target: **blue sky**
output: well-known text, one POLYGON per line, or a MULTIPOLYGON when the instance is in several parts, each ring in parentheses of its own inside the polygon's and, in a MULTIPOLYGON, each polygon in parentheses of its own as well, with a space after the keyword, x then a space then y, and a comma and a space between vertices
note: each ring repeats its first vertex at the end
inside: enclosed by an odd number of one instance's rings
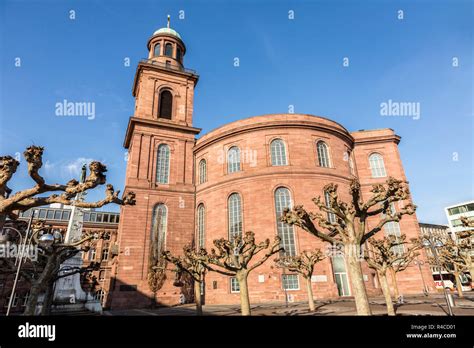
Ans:
MULTIPOLYGON (((469 0, 349 1, 111 1, 20 1, 2 0, 0 4, 0 79, 0 154, 14 155, 32 143, 46 147, 44 175, 49 181, 65 182, 71 178, 84 160, 97 159, 108 165, 108 181, 118 189, 123 188, 126 162, 122 144, 127 123, 135 108, 131 88, 137 62, 147 56, 146 42, 155 30, 166 25, 166 15, 171 14, 171 26, 180 33, 187 46, 185 66, 197 70, 200 78, 195 95, 194 125, 203 128, 203 134, 225 123, 260 114, 288 112, 289 105, 294 105, 295 112, 313 114, 334 119, 350 130, 391 127, 401 136, 400 151, 415 203, 419 206, 418 217, 421 222, 446 223, 443 207, 474 198, 473 177, 473 5, 469 0), (83 117, 59 117, 55 115, 55 104, 64 100, 94 102, 96 115, 93 121, 83 117), (421 118, 380 116, 380 104, 389 100, 420 103, 421 118), (343 67, 343 57, 349 57, 349 67, 343 67), (123 65, 127 56, 131 60, 130 68, 123 65), (234 57, 239 57, 240 67, 234 67, 234 57), (74 10, 76 19, 69 19, 69 10, 74 10), (21 58, 21 67, 15 67, 16 58, 21 58), (179 11, 184 11, 185 19, 178 19, 179 11), (398 19, 398 10, 403 10, 403 20, 398 19), (453 57, 457 58, 459 66, 453 67, 453 57), (294 11, 294 19, 289 19, 289 11, 294 11)), ((10 186, 19 190, 31 185, 23 162, 10 186)), ((87 196, 91 200, 101 198, 102 189, 87 196)))

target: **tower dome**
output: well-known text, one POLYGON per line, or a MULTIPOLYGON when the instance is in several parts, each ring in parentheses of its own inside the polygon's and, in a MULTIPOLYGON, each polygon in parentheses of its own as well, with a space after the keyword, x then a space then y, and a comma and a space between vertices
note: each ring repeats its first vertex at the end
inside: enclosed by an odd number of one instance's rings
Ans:
POLYGON ((174 70, 179 70, 183 69, 183 59, 186 49, 185 45, 179 33, 170 27, 170 17, 168 14, 168 20, 167 27, 156 30, 151 37, 148 42, 149 57, 148 58, 154 64, 159 65, 174 70))

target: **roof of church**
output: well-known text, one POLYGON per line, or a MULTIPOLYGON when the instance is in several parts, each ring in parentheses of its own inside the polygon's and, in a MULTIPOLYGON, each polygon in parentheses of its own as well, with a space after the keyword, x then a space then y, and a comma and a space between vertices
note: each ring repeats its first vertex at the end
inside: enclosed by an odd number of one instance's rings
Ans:
POLYGON ((161 28, 157 30, 153 33, 153 36, 159 34, 167 34, 175 36, 180 39, 181 39, 181 37, 179 33, 173 29, 164 27, 166 28, 161 28))

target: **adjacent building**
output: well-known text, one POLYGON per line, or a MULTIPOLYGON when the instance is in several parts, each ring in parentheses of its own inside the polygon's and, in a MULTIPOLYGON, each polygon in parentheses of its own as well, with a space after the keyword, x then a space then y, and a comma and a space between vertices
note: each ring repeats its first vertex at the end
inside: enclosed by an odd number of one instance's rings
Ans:
MULTIPOLYGON (((113 282, 116 269, 116 257, 118 253, 117 232, 120 216, 119 212, 98 211, 91 209, 85 211, 83 229, 85 232, 90 231, 106 231, 108 236, 105 240, 98 240, 88 252, 82 254, 84 265, 88 265, 92 262, 99 263, 99 269, 93 271, 82 277, 82 283, 84 290, 91 292, 96 298, 101 301, 103 308, 109 308, 111 300, 110 291, 114 286, 113 282)), ((53 230, 61 232, 64 236, 67 229, 71 211, 69 207, 61 205, 55 204, 48 207, 35 208, 36 211, 35 216, 37 219, 44 220, 46 225, 50 225, 53 230)), ((15 274, 0 274, 0 312, 6 312, 15 274)), ((23 312, 28 296, 29 285, 26 281, 20 280, 13 301, 12 313, 18 313, 23 312)), ((33 210, 31 209, 20 214, 20 219, 28 221, 31 215, 33 210)))

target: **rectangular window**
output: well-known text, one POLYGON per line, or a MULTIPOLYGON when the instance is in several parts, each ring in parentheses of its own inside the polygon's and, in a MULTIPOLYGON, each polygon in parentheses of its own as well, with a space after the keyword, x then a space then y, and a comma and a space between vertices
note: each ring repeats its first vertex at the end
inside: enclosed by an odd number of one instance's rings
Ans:
POLYGON ((299 282, 298 275, 294 274, 284 274, 286 275, 282 275, 282 285, 284 290, 299 290, 299 282))
POLYGON ((96 222, 96 215, 98 214, 94 213, 91 213, 90 217, 90 221, 92 222, 96 222))
POLYGON ((54 219, 57 220, 61 220, 62 212, 61 210, 56 210, 54 213, 54 219))
POLYGON ((236 277, 231 277, 230 280, 231 293, 239 293, 240 291, 240 287, 236 277))
POLYGON ((54 217, 54 210, 49 210, 48 209, 46 218, 49 219, 53 219, 54 217))
POLYGON ((45 219, 46 217, 46 210, 42 209, 40 209, 39 214, 39 218, 41 219, 45 219))
POLYGON ((69 220, 70 216, 70 211, 63 211, 62 216, 62 220, 69 220))

